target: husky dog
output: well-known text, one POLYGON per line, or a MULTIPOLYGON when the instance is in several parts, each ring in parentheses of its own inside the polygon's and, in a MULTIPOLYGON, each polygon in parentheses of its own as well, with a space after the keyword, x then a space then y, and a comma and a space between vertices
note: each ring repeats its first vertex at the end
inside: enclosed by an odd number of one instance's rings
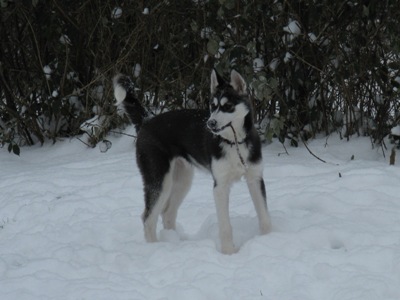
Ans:
POLYGON ((145 206, 142 216, 145 237, 148 242, 157 242, 156 226, 159 215, 162 214, 164 229, 175 229, 178 208, 189 190, 191 185, 195 166, 199 166, 211 172, 214 180, 214 196, 218 220, 222 253, 229 254, 236 252, 232 235, 232 228, 229 216, 229 194, 231 185, 244 176, 257 213, 261 234, 267 234, 270 228, 270 220, 267 207, 265 186, 263 179, 263 169, 260 139, 254 126, 252 106, 247 96, 247 86, 241 75, 233 69, 229 83, 225 82, 213 69, 211 76, 211 96, 208 110, 199 110, 195 109, 170 111, 148 119, 146 111, 135 96, 133 85, 129 77, 118 75, 113 79, 115 97, 118 104, 122 103, 137 131, 136 154, 137 164, 143 178, 145 206))

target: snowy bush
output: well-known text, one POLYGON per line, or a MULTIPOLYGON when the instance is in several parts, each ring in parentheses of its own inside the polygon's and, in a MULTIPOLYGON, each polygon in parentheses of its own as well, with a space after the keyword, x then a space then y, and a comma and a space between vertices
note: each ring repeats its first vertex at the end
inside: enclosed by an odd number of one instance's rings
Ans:
POLYGON ((3 1, 0 10, 0 32, 2 43, 0 51, 0 143, 10 151, 18 152, 21 145, 28 145, 83 134, 90 135, 87 141, 91 146, 102 140, 110 129, 121 125, 124 121, 116 112, 112 104, 111 79, 118 71, 132 76, 136 86, 138 98, 157 112, 185 107, 206 107, 209 95, 209 75, 212 67, 224 75, 234 67, 247 79, 255 109, 255 117, 267 139, 277 136, 282 143, 288 140, 296 147, 298 140, 312 137, 321 132, 328 134, 336 130, 348 139, 352 134, 369 135, 375 143, 380 143, 400 121, 399 117, 400 59, 400 4, 396 1, 323 1, 305 0, 250 1, 230 0, 208 1, 146 1, 130 1, 118 3, 97 0, 88 2, 74 0, 69 2, 36 0, 31 2, 17 1, 3 1), (90 131, 87 126, 91 120, 97 120, 90 131))

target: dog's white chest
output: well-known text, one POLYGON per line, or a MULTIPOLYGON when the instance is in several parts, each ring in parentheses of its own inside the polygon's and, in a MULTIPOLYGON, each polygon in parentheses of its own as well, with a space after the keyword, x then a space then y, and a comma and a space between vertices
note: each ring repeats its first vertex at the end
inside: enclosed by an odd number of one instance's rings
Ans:
POLYGON ((226 145, 224 148, 223 154, 221 158, 213 160, 212 165, 212 169, 213 175, 216 179, 225 180, 229 182, 240 180, 240 178, 246 174, 247 168, 245 164, 247 160, 249 152, 248 148, 243 145, 239 145, 239 154, 235 144, 234 146, 226 145))

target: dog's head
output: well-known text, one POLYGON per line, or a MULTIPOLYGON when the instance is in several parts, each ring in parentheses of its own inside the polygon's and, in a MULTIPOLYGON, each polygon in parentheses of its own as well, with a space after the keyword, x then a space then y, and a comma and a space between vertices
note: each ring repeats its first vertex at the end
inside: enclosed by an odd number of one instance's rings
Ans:
POLYGON ((214 134, 230 139, 232 133, 231 126, 237 130, 241 127, 243 127, 245 117, 252 111, 247 98, 247 86, 241 75, 233 69, 231 73, 230 84, 225 81, 213 70, 211 74, 211 81, 210 88, 211 92, 210 107, 210 112, 211 114, 207 124, 208 129, 214 134))

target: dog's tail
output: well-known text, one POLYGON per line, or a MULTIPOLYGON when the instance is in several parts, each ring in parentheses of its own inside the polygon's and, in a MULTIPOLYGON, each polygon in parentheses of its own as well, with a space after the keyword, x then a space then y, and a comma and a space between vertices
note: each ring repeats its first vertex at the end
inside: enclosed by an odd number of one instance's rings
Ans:
POLYGON ((134 125, 138 133, 143 123, 148 114, 146 110, 135 96, 134 85, 130 77, 121 74, 117 74, 113 79, 114 94, 116 101, 116 105, 122 104, 131 121, 134 125))

